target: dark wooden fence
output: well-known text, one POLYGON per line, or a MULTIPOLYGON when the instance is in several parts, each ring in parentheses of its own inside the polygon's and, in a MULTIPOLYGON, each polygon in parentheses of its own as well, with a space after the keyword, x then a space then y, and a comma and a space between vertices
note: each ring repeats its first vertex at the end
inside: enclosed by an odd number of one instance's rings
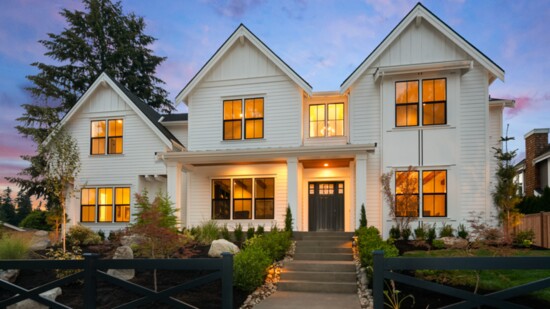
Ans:
POLYGON ((462 299, 463 301, 444 307, 447 308, 472 308, 484 305, 496 308, 530 308, 506 301, 506 299, 530 293, 542 289, 550 287, 550 277, 488 294, 482 295, 424 280, 395 272, 395 270, 470 270, 507 269, 523 269, 527 270, 542 269, 550 269, 550 257, 459 257, 437 258, 406 258, 402 257, 392 258, 384 258, 383 251, 374 251, 373 297, 375 309, 382 309, 384 305, 384 280, 387 279, 424 289, 462 299))
POLYGON ((516 227, 516 231, 520 231, 531 230, 535 233, 535 239, 533 244, 537 246, 546 248, 550 248, 550 212, 540 212, 540 213, 524 215, 518 227, 516 227))
POLYGON ((0 261, 0 269, 76 269, 82 271, 31 289, 27 289, 5 281, 0 280, 0 288, 19 294, 4 300, 0 300, 0 308, 4 308, 10 305, 26 299, 32 299, 51 308, 71 308, 60 303, 43 298, 39 294, 54 288, 79 280, 84 280, 82 295, 84 302, 84 308, 96 308, 97 281, 102 280, 117 285, 142 297, 119 306, 115 308, 132 308, 157 301, 179 308, 196 308, 191 305, 174 298, 171 295, 204 285, 210 282, 221 279, 222 285, 222 308, 229 309, 233 307, 233 256, 228 253, 223 253, 223 259, 164 259, 100 260, 97 254, 84 254, 84 260, 6 260, 0 261), (211 273, 159 292, 144 287, 106 274, 102 269, 147 269, 170 270, 213 270, 211 273))

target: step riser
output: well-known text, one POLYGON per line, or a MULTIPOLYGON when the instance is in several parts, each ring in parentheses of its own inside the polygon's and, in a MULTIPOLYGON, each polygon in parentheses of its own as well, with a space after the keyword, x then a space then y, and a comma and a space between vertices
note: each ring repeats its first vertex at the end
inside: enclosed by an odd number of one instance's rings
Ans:
POLYGON ((351 238, 347 236, 311 236, 307 235, 309 236, 303 236, 301 240, 307 240, 326 241, 351 241, 351 238))
POLYGON ((350 239, 354 236, 354 232, 295 232, 294 231, 293 236, 296 240, 302 239, 304 237, 346 237, 350 239))
POLYGON ((316 263, 308 264, 303 264, 292 263, 285 265, 284 269, 290 271, 318 272, 356 272, 355 265, 351 264, 344 265, 332 264, 314 264, 316 263))
POLYGON ((354 284, 356 283, 356 274, 353 272, 317 272, 285 272, 281 274, 281 280, 294 280, 303 281, 326 282, 346 282, 354 284))
POLYGON ((318 247, 296 247, 295 252, 296 254, 301 253, 339 253, 352 254, 352 249, 350 248, 338 248, 318 247))
POLYGON ((342 248, 351 248, 351 241, 324 241, 306 240, 302 240, 300 241, 296 241, 296 247, 323 247, 342 248))
POLYGON ((351 284, 339 283, 310 282, 295 281, 290 282, 280 281, 278 285, 278 290, 287 291, 311 292, 322 293, 357 293, 357 287, 355 283, 351 284))
POLYGON ((296 253, 294 257, 295 260, 308 260, 337 261, 352 261, 353 259, 351 254, 334 254, 312 253, 296 253))

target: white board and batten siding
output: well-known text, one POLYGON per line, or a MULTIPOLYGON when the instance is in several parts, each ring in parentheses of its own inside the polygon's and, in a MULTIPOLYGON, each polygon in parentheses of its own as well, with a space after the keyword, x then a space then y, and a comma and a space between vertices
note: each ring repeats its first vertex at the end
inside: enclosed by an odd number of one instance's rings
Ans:
POLYGON ((231 48, 190 95, 188 102, 189 114, 189 130, 188 151, 227 149, 237 149, 299 146, 301 142, 301 123, 302 91, 288 76, 274 65, 268 58, 245 39, 243 43, 236 43, 231 48), (223 141, 223 100, 256 97, 264 97, 264 138, 256 140, 228 141, 223 141))
MULTIPOLYGON (((166 175, 166 167, 162 161, 156 161, 155 152, 165 150, 166 146, 158 137, 117 93, 109 87, 98 87, 66 125, 67 129, 77 141, 80 153, 81 167, 77 182, 78 187, 86 186, 91 187, 107 186, 114 187, 122 186, 131 188, 132 202, 131 213, 133 213, 133 195, 139 191, 139 175, 166 175), (123 154, 115 155, 90 155, 91 120, 123 119, 123 154)), ((73 224, 80 222, 80 194, 77 193, 70 203, 69 215, 73 224)), ((123 223, 85 223, 96 230, 100 229, 104 231, 117 230, 127 225, 123 223)))
POLYGON ((255 226, 264 225, 267 231, 276 223, 279 228, 284 227, 284 220, 288 203, 287 189, 288 181, 286 164, 260 164, 256 165, 236 165, 218 166, 198 167, 187 173, 188 177, 187 187, 187 191, 193 193, 187 195, 188 212, 186 226, 190 227, 199 225, 211 219, 212 208, 212 179, 218 179, 241 178, 266 178, 270 177, 275 178, 274 219, 248 220, 216 220, 220 225, 227 224, 229 229, 233 230, 236 225, 240 223, 245 230, 249 225, 255 226))

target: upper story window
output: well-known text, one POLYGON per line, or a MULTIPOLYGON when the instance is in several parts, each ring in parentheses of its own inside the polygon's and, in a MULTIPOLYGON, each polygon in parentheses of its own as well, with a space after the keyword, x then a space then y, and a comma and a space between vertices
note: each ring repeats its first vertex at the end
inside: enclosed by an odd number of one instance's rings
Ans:
POLYGON ((321 137, 344 136, 344 103, 330 103, 326 104, 313 104, 309 105, 309 137, 321 137))
POLYGON ((422 217, 447 217, 447 170, 423 170, 421 171, 413 170, 411 171, 399 171, 395 173, 395 182, 396 216, 401 217, 406 216, 415 217, 419 217, 419 209, 422 205, 422 217), (419 187, 419 175, 422 174, 422 185, 419 187))
POLYGON ((130 187, 99 187, 97 188, 85 188, 81 189, 81 222, 114 222, 126 222, 130 221, 130 187))
POLYGON ((224 112, 223 117, 223 140, 236 140, 249 139, 260 139, 264 137, 264 98, 244 98, 246 99, 226 100, 223 101, 223 108, 224 112))
POLYGON ((421 81, 421 87, 419 87, 420 80, 406 81, 395 82, 395 123, 396 127, 418 126, 420 122, 419 116, 422 115, 421 125, 439 125, 447 123, 446 114, 446 104, 447 100, 446 91, 446 78, 439 79, 426 79, 421 81), (422 109, 419 105, 421 97, 422 99, 422 109))
POLYGON ((91 122, 91 142, 90 153, 93 155, 114 154, 123 154, 123 119, 111 119, 109 120, 100 120, 91 122))

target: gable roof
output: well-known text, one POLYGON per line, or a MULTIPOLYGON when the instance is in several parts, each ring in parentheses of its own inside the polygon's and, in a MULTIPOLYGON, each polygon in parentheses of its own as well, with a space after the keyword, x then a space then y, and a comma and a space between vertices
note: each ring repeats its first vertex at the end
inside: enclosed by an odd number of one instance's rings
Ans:
POLYGON ((504 81, 504 70, 493 61, 474 46, 419 2, 415 6, 398 24, 384 39, 367 57, 344 81, 341 85, 340 92, 344 93, 350 86, 354 84, 357 80, 374 62, 400 35, 408 26, 418 18, 421 18, 429 23, 448 38, 481 65, 491 73, 494 77, 504 81))
POLYGON ((310 95, 312 94, 312 88, 310 84, 298 74, 243 24, 241 23, 237 28, 198 72, 180 92, 176 97, 175 103, 184 102, 192 91, 202 80, 208 73, 223 57, 236 42, 243 38, 247 39, 262 53, 270 60, 294 82, 310 95))
POLYGON ((67 123, 84 104, 91 95, 100 85, 105 84, 109 85, 130 107, 157 135, 169 148, 173 150, 174 146, 180 149, 184 149, 183 144, 167 129, 159 123, 161 115, 130 91, 124 86, 104 72, 100 75, 63 118, 59 124, 60 128, 67 123))

